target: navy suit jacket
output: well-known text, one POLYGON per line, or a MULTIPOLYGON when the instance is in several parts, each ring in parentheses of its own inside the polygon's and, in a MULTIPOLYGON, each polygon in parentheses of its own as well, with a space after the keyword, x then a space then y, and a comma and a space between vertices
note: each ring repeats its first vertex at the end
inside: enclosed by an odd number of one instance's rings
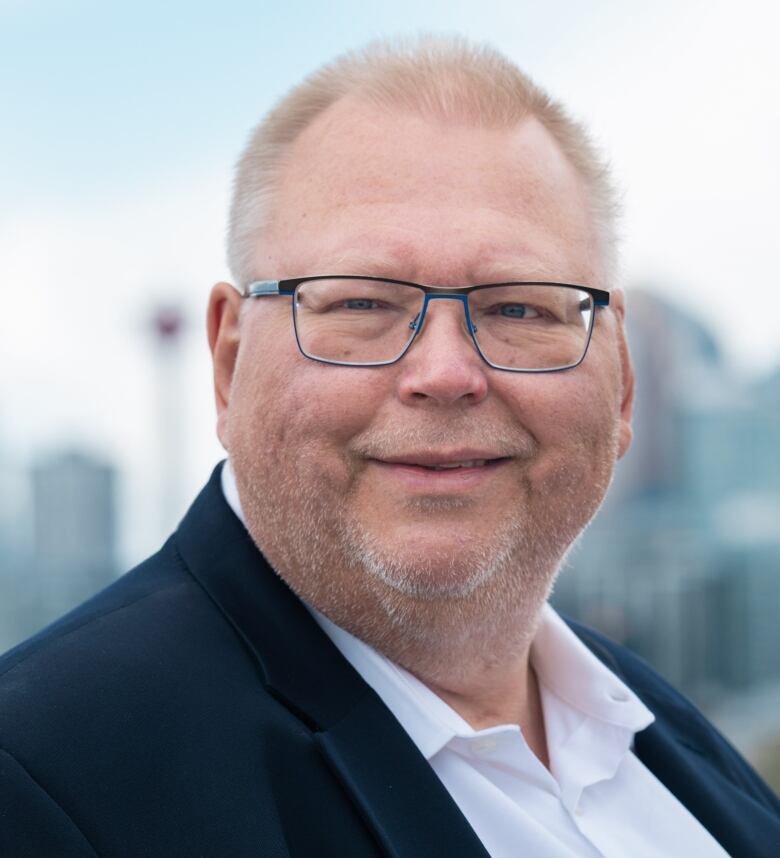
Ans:
MULTIPOLYGON (((287 586, 273 573, 222 496, 218 468, 178 529, 159 552, 110 587, 0 660, 0 857, 11 858, 61 856, 270 856, 417 856, 449 858, 487 855, 483 847, 431 768, 382 701, 346 661, 287 586)), ((775 796, 701 714, 636 657, 591 630, 572 624, 585 643, 641 697, 658 720, 636 738, 637 755, 735 857, 780 856, 780 806, 775 796)))

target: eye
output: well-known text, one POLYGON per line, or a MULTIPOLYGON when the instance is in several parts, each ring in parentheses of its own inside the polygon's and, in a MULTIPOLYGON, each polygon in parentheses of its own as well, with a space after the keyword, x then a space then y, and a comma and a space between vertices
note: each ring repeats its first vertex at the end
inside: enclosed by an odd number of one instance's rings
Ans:
POLYGON ((350 310, 371 310, 379 308, 381 306, 380 302, 369 298, 355 298, 351 299, 347 299, 340 303, 340 307, 350 310))
POLYGON ((541 315, 538 310, 528 304, 516 303, 499 305, 496 309, 499 315, 507 318, 518 319, 522 319, 537 318, 541 315))

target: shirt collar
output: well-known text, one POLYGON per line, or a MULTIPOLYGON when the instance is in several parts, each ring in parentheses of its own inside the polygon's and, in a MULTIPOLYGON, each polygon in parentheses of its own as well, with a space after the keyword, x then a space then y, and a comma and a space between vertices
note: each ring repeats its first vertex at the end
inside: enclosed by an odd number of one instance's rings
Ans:
POLYGON ((453 709, 408 671, 391 661, 372 647, 337 625, 311 606, 307 606, 316 620, 344 656, 377 693, 396 718, 426 759, 430 759, 456 736, 473 734, 474 730, 453 709))
POLYGON ((227 459, 224 463, 220 474, 222 491, 229 506, 245 527, 246 523, 238 492, 235 476, 230 459, 227 459))
POLYGON ((587 716, 615 727, 624 728, 635 732, 648 726, 655 718, 637 695, 614 673, 592 653, 549 604, 545 604, 539 626, 532 645, 531 662, 541 683, 562 701, 587 716))

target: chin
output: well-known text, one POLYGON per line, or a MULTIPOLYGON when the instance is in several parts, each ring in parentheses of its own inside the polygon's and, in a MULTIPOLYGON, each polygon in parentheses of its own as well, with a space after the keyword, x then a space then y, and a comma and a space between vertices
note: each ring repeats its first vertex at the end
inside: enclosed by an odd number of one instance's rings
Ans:
POLYGON ((460 537, 455 545, 453 540, 427 539, 423 536, 389 544, 353 532, 350 536, 351 558, 374 582, 401 595, 422 601, 467 599, 488 586, 490 581, 507 570, 512 552, 509 547, 489 543, 489 551, 476 547, 485 544, 482 539, 460 537))

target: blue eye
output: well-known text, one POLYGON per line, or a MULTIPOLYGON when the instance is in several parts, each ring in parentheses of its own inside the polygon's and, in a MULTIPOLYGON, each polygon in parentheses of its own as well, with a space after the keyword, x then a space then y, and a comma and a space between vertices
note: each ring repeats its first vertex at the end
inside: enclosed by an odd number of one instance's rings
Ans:
POLYGON ((539 316, 538 311, 526 304, 505 304, 500 307, 499 311, 502 316, 516 319, 531 318, 539 316))
POLYGON ((378 302, 371 299, 355 298, 357 299, 348 299, 343 302, 343 307, 347 309, 356 310, 368 310, 375 309, 379 306, 378 302))

